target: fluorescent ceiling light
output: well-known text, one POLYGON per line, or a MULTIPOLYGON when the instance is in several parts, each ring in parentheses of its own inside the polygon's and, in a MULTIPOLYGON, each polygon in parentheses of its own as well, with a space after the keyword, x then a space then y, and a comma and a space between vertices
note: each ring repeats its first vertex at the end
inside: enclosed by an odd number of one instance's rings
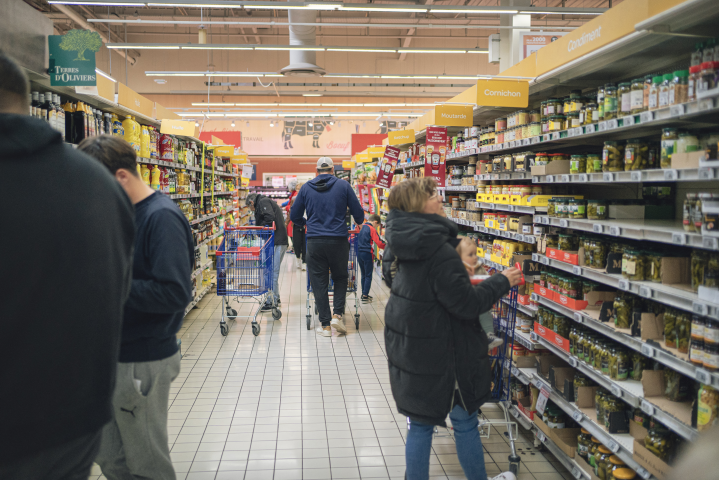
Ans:
POLYGON ((365 105, 361 103, 360 103, 322 103, 321 105, 324 107, 361 107, 365 105))
POLYGON ((376 48, 378 49, 366 48, 355 48, 349 47, 345 48, 341 47, 327 47, 326 51, 347 52, 364 52, 387 53, 393 53, 397 50, 393 49, 384 49, 376 48))
POLYGON ((284 77, 284 75, 280 74, 267 74, 263 76, 267 77, 284 77))
POLYGON ((303 106, 301 107, 308 106, 312 106, 316 107, 321 106, 321 104, 317 104, 299 103, 282 103, 279 105, 285 106, 289 106, 298 107, 303 106))
POLYGON ((516 14, 519 10, 495 9, 480 10, 478 9, 440 9, 430 8, 430 13, 448 13, 471 14, 516 14))
POLYGON ((334 4, 332 3, 310 3, 306 5, 307 10, 308 9, 317 10, 335 10, 343 7, 341 3, 334 4))
POLYGON ((364 106, 367 107, 385 107, 383 106, 390 107, 402 107, 408 105, 404 103, 385 103, 381 104, 365 103, 364 106))
POLYGON ((227 105, 242 106, 267 106, 274 107, 279 106, 279 104, 259 103, 236 103, 234 104, 229 104, 227 105))
POLYGON ((135 6, 140 7, 144 7, 146 3, 122 2, 102 2, 80 1, 75 1, 49 0, 48 3, 51 4, 77 5, 102 6, 126 6, 130 7, 135 6))
POLYGON ((521 14, 531 14, 554 15, 600 15, 604 12, 589 12, 567 11, 543 11, 525 10, 518 13, 521 14))
POLYGON ((245 4, 244 7, 246 9, 279 9, 283 10, 288 9, 308 9, 308 7, 301 5, 259 5, 245 4))
POLYGON ((319 93, 304 93, 303 96, 306 97, 320 97, 323 95, 319 93))
POLYGON ((483 54, 487 54, 490 52, 486 49, 470 49, 466 51, 468 52, 466 53, 483 54))
POLYGON ((436 78, 440 80, 447 79, 469 79, 474 80, 478 78, 475 76, 454 76, 440 75, 436 77, 433 78, 436 78))
POLYGON ((248 77, 265 76, 264 74, 260 73, 252 73, 230 72, 211 72, 211 73, 204 74, 209 77, 218 76, 227 76, 248 77))
POLYGON ((141 45, 119 44, 107 44, 105 45, 107 48, 118 49, 180 49, 180 45, 141 45))
POLYGON ((182 46, 182 49, 207 49, 230 50, 253 50, 253 47, 233 46, 221 45, 223 46, 214 46, 211 44, 200 44, 194 45, 182 46))
POLYGON ((300 47, 292 46, 257 46, 253 48, 256 50, 272 50, 287 51, 291 50, 300 51, 324 51, 326 47, 310 47, 298 46, 300 47))
POLYGON ((194 3, 147 3, 147 6, 166 7, 196 8, 243 8, 243 6, 239 4, 216 4, 194 3))
POLYGON ((190 77, 202 77, 210 74, 195 72, 145 72, 146 76, 167 76, 190 77))
POLYGON ((335 113, 330 116, 343 117, 376 117, 377 113, 335 113))
POLYGON ((385 12, 397 12, 420 13, 426 13, 428 9, 426 8, 409 8, 387 7, 375 6, 347 7, 343 6, 340 10, 347 11, 357 11, 378 12, 376 11, 385 12))
POLYGON ((411 49, 402 48, 398 49, 398 53, 436 53, 440 54, 445 53, 465 53, 468 51, 464 49, 448 50, 439 50, 417 49, 411 49))
POLYGON ((236 104, 232 103, 204 103, 200 102, 202 103, 193 103, 190 105, 195 106, 202 106, 200 107, 209 106, 233 106, 236 104))
POLYGON ((96 68, 95 71, 100 75, 110 80, 115 83, 117 81, 108 74, 96 68))
POLYGON ((279 115, 276 113, 250 113, 239 112, 235 113, 227 113, 226 116, 229 117, 276 117, 279 115))
POLYGON ((223 117, 226 115, 223 113, 204 113, 203 115, 207 117, 223 117))

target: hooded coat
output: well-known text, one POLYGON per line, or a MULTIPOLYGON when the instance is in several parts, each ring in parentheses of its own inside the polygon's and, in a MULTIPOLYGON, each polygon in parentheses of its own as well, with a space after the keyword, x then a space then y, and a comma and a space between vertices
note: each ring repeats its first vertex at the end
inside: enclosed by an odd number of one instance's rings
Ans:
POLYGON ((254 202, 255 216, 255 224, 258 226, 271 226, 275 223, 274 246, 288 245, 288 235, 281 207, 275 201, 268 197, 258 194, 251 194, 253 197, 248 196, 248 201, 254 202))
POLYGON ((335 176, 328 174, 321 174, 302 186, 290 210, 290 217, 292 222, 300 226, 307 226, 306 238, 319 237, 348 237, 348 230, 346 220, 346 213, 348 208, 357 225, 362 225, 364 221, 364 211, 352 188, 348 182, 340 181, 335 176), (306 210, 307 218, 302 218, 306 210))
POLYGON ((387 217, 386 239, 388 246, 385 250, 383 268, 385 280, 391 289, 391 294, 385 310, 385 341, 388 358, 391 388, 399 413, 425 424, 444 426, 446 417, 455 405, 460 405, 469 412, 474 412, 491 397, 491 375, 487 336, 479 324, 478 317, 510 290, 509 280, 504 275, 496 275, 473 287, 465 268, 451 241, 456 239, 458 228, 454 223, 438 215, 405 212, 394 209, 387 217), (394 261, 397 269, 393 279, 391 273, 394 261))

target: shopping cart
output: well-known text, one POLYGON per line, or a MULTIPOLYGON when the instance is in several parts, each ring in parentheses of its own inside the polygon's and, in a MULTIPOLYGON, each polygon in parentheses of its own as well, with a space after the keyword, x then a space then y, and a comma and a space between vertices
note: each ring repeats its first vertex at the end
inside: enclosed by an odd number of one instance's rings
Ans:
MULTIPOLYGON (((490 419, 480 412, 479 419, 479 430, 482 437, 489 438, 493 427, 501 427, 506 429, 511 451, 508 457, 510 471, 516 475, 519 470, 520 458, 516 453, 515 442, 518 437, 518 425, 510 419, 511 396, 510 386, 511 354, 513 347, 518 295, 518 286, 511 288, 507 296, 499 300, 492 308, 493 323, 495 334, 505 342, 489 353, 491 363, 492 381, 491 399, 487 403, 498 405, 503 413, 504 419, 490 419)), ((471 280, 473 284, 480 283, 485 277, 476 277, 471 280)), ((439 434, 439 429, 435 427, 435 435, 440 436, 449 436, 439 434)), ((518 262, 514 267, 522 269, 518 262)), ((524 276, 519 284, 524 285, 524 276)))
POLYGON ((220 325, 221 334, 225 337, 228 333, 228 326, 225 320, 225 316, 232 320, 238 318, 238 312, 230 306, 230 297, 234 297, 240 303, 258 303, 258 308, 254 315, 243 316, 239 318, 252 318, 252 332, 256 337, 260 332, 260 326, 257 322, 256 318, 263 304, 272 301, 272 316, 276 321, 283 315, 275 302, 273 292, 273 262, 282 260, 274 258, 274 225, 271 227, 244 226, 237 228, 226 228, 223 240, 216 254, 217 264, 217 295, 222 297, 222 315, 220 325), (241 302, 242 297, 249 298, 246 302, 241 302))
MULTIPOLYGON (((359 327, 359 320, 360 316, 358 312, 359 306, 357 296, 357 282, 358 278, 357 271, 357 251, 358 245, 357 240, 359 229, 356 229, 349 232, 349 239, 348 280, 347 293, 354 293, 355 321, 355 326, 358 331, 359 327)), ((307 299, 306 306, 307 310, 306 321, 308 331, 312 328, 313 319, 312 310, 313 312, 312 297, 312 289, 309 276, 309 267, 307 273, 307 299)), ((334 285, 330 275, 329 281, 328 292, 331 298, 334 294, 334 285)), ((318 310, 315 301, 314 308, 314 315, 318 316, 318 310)))

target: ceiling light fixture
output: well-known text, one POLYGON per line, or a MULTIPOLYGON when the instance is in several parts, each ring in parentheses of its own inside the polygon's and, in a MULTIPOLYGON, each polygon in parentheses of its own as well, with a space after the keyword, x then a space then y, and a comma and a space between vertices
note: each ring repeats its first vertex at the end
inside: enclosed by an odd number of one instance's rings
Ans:
POLYGON ((104 77, 110 80, 115 83, 116 83, 116 80, 108 74, 96 68, 95 71, 95 72, 104 77))
POLYGON ((466 14, 517 14, 519 10, 505 9, 488 9, 484 10, 474 9, 456 9, 434 8, 430 8, 430 13, 443 13, 466 14))
POLYGON ((196 121, 195 123, 195 127, 199 127, 199 125, 200 127, 199 122, 196 121))
MULTIPOLYGON (((358 51, 367 51, 367 48, 351 46, 347 47, 331 46, 333 47, 321 46, 281 45, 269 45, 249 44, 245 45, 223 44, 187 44, 179 43, 175 44, 167 43, 149 44, 139 43, 107 43, 105 46, 112 49, 176 49, 229 50, 283 51, 324 51, 330 48, 345 52, 358 51)), ((468 49, 464 48, 448 49, 442 49, 424 48, 420 49, 406 48, 374 48, 370 50, 382 52, 393 53, 397 52, 402 53, 467 53, 468 49)), ((472 49, 468 52, 477 53, 487 53, 488 49, 472 49)), ((206 74, 210 73, 215 76, 220 73, 204 72, 206 74)))
POLYGON ((374 49, 370 48, 354 48, 350 47, 346 48, 336 47, 327 47, 326 51, 347 52, 364 52, 387 53, 392 53, 394 49, 384 49, 378 48, 374 49))
POLYGON ((319 93, 305 93, 304 92, 303 97, 320 97, 323 95, 319 93))
POLYGON ((134 6, 139 7, 144 7, 146 3, 124 2, 111 2, 104 1, 98 2, 76 1, 59 1, 49 0, 48 3, 51 4, 77 5, 82 5, 105 6, 126 6, 130 7, 134 6))
POLYGON ((520 11, 519 14, 531 14, 554 15, 601 15, 603 12, 585 12, 573 11, 569 12, 565 11, 540 11, 527 10, 523 11, 520 11))
POLYGON ((236 125, 234 120, 232 120, 231 125, 233 127, 237 126, 236 125))
POLYGON ((274 127, 274 123, 271 119, 270 123, 270 127, 274 127))

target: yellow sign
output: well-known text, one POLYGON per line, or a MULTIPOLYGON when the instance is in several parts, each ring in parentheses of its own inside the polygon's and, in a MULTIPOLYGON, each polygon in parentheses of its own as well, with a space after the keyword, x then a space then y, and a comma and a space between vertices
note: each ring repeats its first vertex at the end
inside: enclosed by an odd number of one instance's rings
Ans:
POLYGON ((101 75, 96 75, 97 88, 99 96, 104 98, 114 103, 115 101, 115 82, 112 81, 101 75))
POLYGON ((243 164, 248 163, 247 157, 247 153, 240 153, 232 156, 230 157, 232 165, 233 164, 243 164))
POLYGON ((477 80, 477 105, 486 106, 527 108, 528 104, 529 90, 527 81, 517 80, 477 80))
POLYGON ((196 129, 195 122, 191 121, 175 120, 163 119, 161 123, 160 133, 165 134, 171 134, 176 135, 189 136, 194 137, 196 129))
POLYGON ((156 119, 161 120, 168 119, 177 120, 181 119, 181 117, 156 102, 155 103, 155 111, 156 119))
POLYGON ((128 108, 129 109, 148 117, 153 117, 154 103, 150 100, 135 92, 131 89, 123 84, 118 82, 118 104, 128 108))
POLYGON ((234 146, 219 146, 214 149, 214 155, 220 157, 230 157, 234 156, 234 146))
POLYGON ((443 126, 456 126, 465 127, 473 125, 473 105, 457 105, 443 104, 435 106, 435 124, 443 126))
POLYGON ((355 168, 355 162, 353 161, 342 160, 342 168, 345 170, 350 170, 353 168, 355 168))
POLYGON ((388 132, 388 141, 389 145, 400 145, 404 144, 415 143, 415 131, 412 129, 406 129, 408 130, 392 131, 388 132))
POLYGON ((368 153, 357 153, 355 156, 355 161, 358 163, 367 163, 371 161, 371 159, 368 153))
POLYGON ((216 146, 219 145, 224 145, 225 143, 224 141, 219 138, 212 135, 211 137, 211 141, 212 145, 216 146))
POLYGON ((241 185, 242 187, 246 187, 249 186, 250 179, 248 178, 241 177, 241 185))
POLYGON ((368 155, 372 158, 378 158, 383 156, 384 155, 385 147, 383 146, 371 146, 373 147, 368 147, 367 150, 368 155))

